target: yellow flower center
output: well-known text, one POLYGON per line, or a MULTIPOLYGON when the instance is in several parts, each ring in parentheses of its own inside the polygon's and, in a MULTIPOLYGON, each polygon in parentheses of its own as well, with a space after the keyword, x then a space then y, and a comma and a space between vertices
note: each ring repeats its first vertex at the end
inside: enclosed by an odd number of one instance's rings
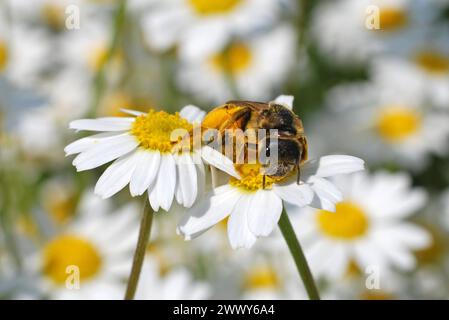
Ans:
MULTIPOLYGON (((231 176, 230 183, 232 186, 240 188, 246 192, 254 192, 258 190, 263 189, 264 183, 263 174, 261 174, 261 164, 242 164, 238 165, 235 165, 236 171, 240 173, 241 178, 240 180, 231 176)), ((265 189, 270 190, 274 182, 280 181, 280 179, 276 179, 265 175, 265 189)))
POLYGON ((449 72, 449 57, 445 56, 440 53, 436 52, 426 51, 428 52, 422 52, 418 53, 415 57, 415 61, 417 65, 427 72, 433 74, 445 74, 449 72))
POLYGON ((42 16, 44 20, 45 23, 51 28, 58 31, 59 30, 63 29, 65 20, 65 15, 64 8, 56 4, 48 3, 42 7, 42 16))
POLYGON ((146 115, 141 115, 136 118, 131 129, 131 133, 137 138, 142 148, 153 150, 157 150, 163 153, 169 153, 178 141, 172 141, 171 136, 173 131, 181 129, 185 130, 189 132, 193 129, 192 125, 186 120, 180 117, 178 113, 173 115, 163 111, 150 110, 146 115))
POLYGON ((6 42, 4 42, 0 40, 0 72, 1 72, 6 68, 8 61, 9 55, 8 48, 6 42))
POLYGON ((260 265, 253 268, 246 276, 244 283, 244 288, 248 290, 267 289, 277 289, 280 285, 280 281, 275 271, 270 266, 266 265, 260 265))
POLYGON ((233 76, 244 71, 251 65, 253 58, 252 53, 249 47, 242 43, 235 43, 223 52, 215 55, 211 58, 211 63, 213 67, 217 70, 221 72, 230 72, 233 76))
POLYGON ((66 271, 68 266, 74 266, 78 267, 79 271, 80 280, 87 280, 96 276, 100 270, 102 263, 102 258, 96 247, 92 243, 85 239, 71 235, 63 235, 56 238, 46 245, 43 250, 43 273, 52 280, 55 284, 64 284, 69 276, 66 271))
POLYGON ((385 140, 389 142, 399 142, 417 133, 421 127, 422 121, 421 116, 414 110, 410 108, 399 106, 390 106, 382 109, 377 120, 377 130, 379 135, 385 140))
POLYGON ((408 21, 408 17, 407 13, 403 10, 398 8, 387 7, 381 9, 379 13, 380 30, 385 31, 394 31, 402 28, 407 25, 408 21))
POLYGON ((352 240, 360 237, 366 234, 369 226, 369 222, 367 216, 359 206, 350 202, 341 202, 336 205, 336 213, 323 210, 321 210, 317 213, 318 224, 322 232, 329 237, 336 238, 343 240, 352 240))
POLYGON ((222 14, 227 13, 231 11, 237 7, 243 0, 187 0, 192 9, 199 15, 205 16, 212 15, 222 14))

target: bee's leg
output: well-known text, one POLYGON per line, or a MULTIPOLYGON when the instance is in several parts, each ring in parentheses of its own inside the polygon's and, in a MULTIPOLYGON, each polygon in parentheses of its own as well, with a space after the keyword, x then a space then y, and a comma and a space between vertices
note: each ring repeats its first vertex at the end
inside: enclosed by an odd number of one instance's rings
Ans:
POLYGON ((263 189, 265 189, 266 177, 265 173, 263 176, 263 180, 262 183, 263 189))
POLYGON ((297 168, 297 182, 298 186, 300 184, 301 172, 299 161, 296 166, 297 168))
POLYGON ((297 185, 300 185, 301 171, 301 167, 300 169, 302 154, 302 150, 300 147, 299 152, 299 157, 296 162, 297 176, 297 185))

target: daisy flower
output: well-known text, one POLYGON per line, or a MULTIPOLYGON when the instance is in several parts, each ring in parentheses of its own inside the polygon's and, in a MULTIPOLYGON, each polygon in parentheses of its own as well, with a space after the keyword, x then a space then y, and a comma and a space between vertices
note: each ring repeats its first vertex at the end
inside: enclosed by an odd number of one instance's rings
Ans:
POLYGON ((337 0, 324 2, 315 8, 311 25, 311 31, 320 50, 334 61, 344 64, 361 64, 369 61, 380 53, 393 51, 405 44, 415 40, 421 29, 429 25, 438 15, 440 8, 431 1, 425 0, 337 0), (377 18, 379 25, 375 25, 377 18))
POLYGON ((222 52, 212 54, 196 61, 182 61, 178 73, 178 82, 180 87, 186 91, 190 92, 202 100, 218 103, 229 100, 233 95, 229 80, 229 76, 233 78, 235 82, 236 90, 241 93, 245 93, 245 98, 264 101, 272 96, 272 91, 284 81, 293 64, 295 55, 295 34, 291 27, 283 25, 269 32, 235 41, 222 52))
MULTIPOLYGON (((75 69, 86 74, 92 78, 106 62, 108 58, 108 52, 110 44, 112 25, 111 21, 105 21, 92 16, 83 20, 83 27, 78 30, 74 30, 61 38, 61 56, 62 62, 66 67, 75 69)), ((123 65, 124 61, 122 53, 118 50, 110 59, 110 63, 108 66, 108 71, 112 66, 112 70, 117 74, 120 69, 123 65)))
POLYGON ((419 81, 404 74, 396 74, 392 76, 385 74, 377 75, 373 81, 364 83, 338 86, 329 93, 327 104, 333 108, 332 112, 328 111, 310 122, 309 139, 316 150, 323 152, 348 152, 368 160, 372 163, 393 163, 402 165, 417 171, 425 167, 432 154, 445 155, 448 151, 449 127, 449 117, 446 113, 430 108, 419 81), (326 142, 318 138, 323 135, 323 130, 328 133, 326 142), (320 132, 315 128, 319 122, 320 132))
POLYGON ((297 284, 297 275, 295 271, 293 263, 289 260, 274 256, 275 252, 269 252, 268 255, 262 256, 262 251, 253 250, 239 258, 244 261, 241 263, 243 268, 240 278, 242 291, 242 298, 246 300, 283 300, 288 299, 303 300, 307 300, 307 295, 303 286, 297 284))
POLYGON ((218 0, 214 1, 204 0, 153 0, 151 9, 146 12, 142 21, 142 28, 149 47, 159 50, 166 50, 177 44, 181 58, 202 58, 220 51, 228 43, 231 38, 265 26, 269 26, 279 16, 280 2, 276 0, 218 0))
POLYGON ((409 77, 414 78, 421 83, 426 99, 433 105, 443 108, 448 108, 449 102, 449 33, 445 25, 426 29, 422 31, 420 37, 417 41, 408 42, 400 47, 396 56, 389 56, 383 57, 376 62, 373 69, 375 73, 384 74, 391 76, 395 74, 401 75, 404 80, 409 77))
MULTIPOLYGON (((250 248, 255 242, 258 237, 266 237, 271 233, 279 221, 285 202, 301 207, 309 205, 327 210, 335 210, 335 204, 341 200, 341 193, 327 178, 340 174, 347 174, 365 169, 362 159, 350 156, 338 155, 321 157, 318 161, 307 161, 301 168, 301 180, 299 185, 294 176, 281 180, 267 176, 264 183, 263 175, 260 174, 260 165, 254 164, 235 165, 231 160, 212 148, 205 146, 202 151, 204 161, 231 175, 229 183, 214 189, 201 200, 188 210, 179 223, 178 231, 187 240, 194 238, 229 216, 227 226, 229 242, 233 248, 250 248)), ((282 96, 276 101, 287 100, 288 96, 282 96)), ((293 102, 290 96, 289 103, 293 102)))
POLYGON ((81 205, 80 214, 75 220, 64 228, 62 232, 55 235, 46 242, 36 255, 28 261, 30 270, 38 269, 40 286, 53 299, 121 299, 124 291, 124 280, 127 276, 131 265, 133 249, 137 241, 139 224, 134 213, 137 209, 134 204, 128 205, 112 213, 108 203, 92 196, 87 193, 81 205))
POLYGON ((65 10, 70 6, 75 6, 79 8, 80 20, 80 25, 82 25, 84 19, 99 14, 101 8, 109 6, 115 0, 107 1, 73 0, 36 0, 31 3, 26 0, 7 0, 9 6, 11 10, 11 14, 14 19, 21 21, 34 27, 38 26, 52 32, 60 32, 70 29, 66 29, 66 20, 72 12, 65 10))
POLYGON ((196 199, 204 177, 204 169, 202 164, 195 160, 195 152, 174 153, 174 147, 177 143, 172 141, 171 133, 175 130, 183 130, 189 133, 193 128, 193 122, 200 122, 205 113, 196 107, 187 105, 180 113, 170 114, 163 111, 157 111, 151 110, 147 113, 125 111, 133 117, 109 117, 94 119, 77 120, 70 123, 70 129, 96 131, 101 133, 78 140, 66 147, 65 151, 67 155, 78 154, 72 164, 80 171, 90 170, 115 160, 113 164, 108 167, 96 184, 95 193, 104 198, 109 198, 130 184, 130 192, 132 196, 138 196, 148 191, 148 198, 153 210, 158 211, 160 207, 168 212, 175 197, 178 203, 186 207, 190 207, 196 199))
POLYGON ((2 12, 0 7, 0 81, 3 77, 15 84, 29 88, 31 84, 37 84, 42 75, 51 65, 52 60, 51 55, 51 41, 50 37, 42 32, 26 28, 19 23, 7 23, 6 13, 2 12))
POLYGON ((153 259, 146 259, 143 265, 140 282, 136 294, 136 300, 203 300, 208 298, 210 290, 209 286, 206 283, 195 280, 190 271, 185 268, 179 267, 171 270, 163 274, 161 274, 158 264, 153 259))
POLYGON ((411 183, 409 176, 405 174, 390 174, 382 171, 371 176, 366 173, 360 173, 350 176, 335 177, 332 182, 342 193, 342 198, 336 205, 336 212, 311 208, 300 208, 288 205, 287 211, 294 219, 293 224, 297 229, 312 271, 318 276, 323 276, 331 278, 338 278, 343 276, 353 261, 363 273, 369 267, 375 266, 381 270, 389 270, 394 267, 405 270, 414 269, 416 262, 413 251, 424 248, 430 244, 431 238, 425 230, 405 220, 424 206, 426 202, 426 193, 420 189, 410 187, 411 183))

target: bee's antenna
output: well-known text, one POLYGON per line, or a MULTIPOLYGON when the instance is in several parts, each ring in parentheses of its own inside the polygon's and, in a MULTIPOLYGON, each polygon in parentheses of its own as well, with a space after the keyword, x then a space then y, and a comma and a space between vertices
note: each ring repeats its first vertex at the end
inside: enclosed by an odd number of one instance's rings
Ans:
POLYGON ((265 189, 265 187, 266 177, 264 173, 263 178, 263 182, 262 180, 263 184, 262 182, 263 186, 263 189, 265 189))

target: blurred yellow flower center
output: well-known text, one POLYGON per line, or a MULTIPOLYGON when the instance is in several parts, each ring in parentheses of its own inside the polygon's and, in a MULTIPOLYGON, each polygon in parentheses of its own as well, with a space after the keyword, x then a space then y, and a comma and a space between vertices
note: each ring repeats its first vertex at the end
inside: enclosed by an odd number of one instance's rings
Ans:
POLYGON ((91 49, 89 54, 88 61, 89 66, 91 70, 96 71, 102 67, 106 62, 108 58, 108 52, 106 46, 99 45, 91 49))
POLYGON ((74 215, 76 206, 76 200, 74 195, 69 196, 55 196, 55 198, 51 198, 47 200, 44 204, 45 208, 56 222, 61 224, 67 222, 68 219, 74 215))
POLYGON ((43 250, 43 273, 57 284, 64 284, 66 281, 69 275, 66 271, 67 267, 71 266, 75 266, 79 268, 80 280, 87 280, 96 276, 100 270, 102 263, 102 259, 100 254, 95 246, 87 240, 76 236, 68 235, 63 235, 56 238, 46 245, 43 250))
POLYGON ((414 109, 398 106, 390 106, 382 109, 377 121, 377 130, 379 135, 385 140, 392 142, 398 142, 411 136, 417 132, 421 128, 422 120, 420 115, 414 109))
POLYGON ((149 244, 147 248, 147 254, 151 255, 152 258, 156 260, 158 267, 160 276, 163 276, 167 274, 171 269, 171 265, 164 252, 155 244, 149 244))
POLYGON ((197 14, 202 15, 211 15, 227 13, 231 11, 237 7, 243 0, 188 0, 189 4, 197 14))
POLYGON ((64 26, 65 16, 64 9, 63 7, 56 4, 48 3, 42 7, 42 15, 45 22, 50 28, 57 30, 61 30, 64 26))
POLYGON ((429 52, 421 52, 415 56, 415 61, 417 64, 419 66, 427 72, 433 74, 445 74, 449 72, 449 59, 448 57, 437 52, 427 51, 429 52))
POLYGON ((172 141, 171 137, 173 130, 183 130, 190 132, 193 127, 188 121, 180 117, 178 113, 174 114, 170 114, 164 111, 160 111, 150 110, 146 115, 142 115, 137 117, 131 129, 131 133, 137 138, 143 148, 151 150, 157 150, 163 153, 167 153, 171 152, 173 147, 178 141, 172 141))
POLYGON ((229 72, 234 75, 235 75, 247 69, 251 64, 253 58, 252 53, 250 49, 247 45, 240 43, 236 43, 223 52, 215 55, 212 57, 211 62, 213 67, 221 72, 229 72))
POLYGON ((341 202, 336 205, 336 213, 323 210, 321 210, 317 213, 318 224, 322 232, 328 236, 344 240, 352 240, 361 237, 367 232, 369 225, 366 215, 358 205, 350 202, 341 202))
MULTIPOLYGON (((239 165, 235 165, 236 171, 240 174, 241 178, 240 180, 231 176, 230 183, 232 186, 240 188, 245 191, 250 192, 254 192, 258 190, 263 189, 263 176, 261 173, 261 164, 243 164, 239 165)), ((274 183, 280 180, 265 175, 265 189, 271 189, 273 184, 274 183)))
POLYGON ((386 7, 381 9, 379 13, 380 30, 387 31, 393 31, 401 28, 405 26, 408 22, 408 18, 407 14, 404 10, 397 8, 390 8, 386 7))
POLYGON ((415 255, 419 264, 422 265, 429 265, 436 264, 440 263, 441 259, 445 257, 446 248, 448 244, 446 235, 442 234, 439 230, 432 226, 424 224, 423 226, 428 232, 432 238, 432 242, 428 247, 415 251, 415 255))
POLYGON ((244 283, 244 288, 248 290, 267 289, 274 289, 279 288, 280 282, 278 277, 274 270, 270 267, 266 265, 261 265, 253 268, 246 276, 244 283))
POLYGON ((8 62, 9 55, 8 48, 5 42, 4 42, 0 40, 0 72, 2 72, 5 68, 8 62))
POLYGON ((387 292, 386 292, 379 290, 367 290, 360 295, 360 300, 395 300, 396 298, 395 296, 387 292))

